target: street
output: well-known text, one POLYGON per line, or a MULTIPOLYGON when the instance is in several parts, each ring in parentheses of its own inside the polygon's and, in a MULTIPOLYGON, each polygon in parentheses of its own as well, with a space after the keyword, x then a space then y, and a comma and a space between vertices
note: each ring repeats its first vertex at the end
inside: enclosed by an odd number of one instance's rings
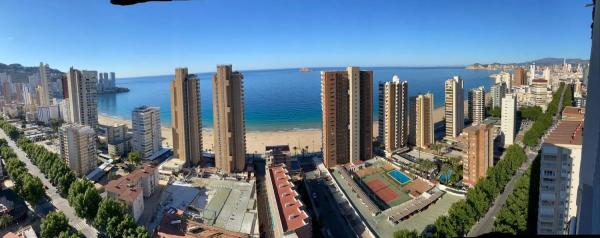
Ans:
MULTIPOLYGON (((478 223, 475 224, 467 234, 467 236, 472 237, 479 236, 493 231, 495 218, 500 209, 504 206, 508 197, 512 192, 516 181, 531 165, 533 161, 537 156, 543 142, 543 136, 536 147, 532 149, 525 147, 525 151, 527 156, 527 160, 523 164, 512 177, 505 187, 503 192, 498 196, 484 217, 480 219, 478 223)), ((553 126, 557 123, 559 115, 561 114, 563 102, 564 95, 566 86, 561 93, 561 96, 558 105, 556 114, 553 117, 553 126)))
POLYGON ((9 145, 14 151, 18 158, 20 160, 25 163, 29 173, 34 176, 40 178, 43 184, 48 188, 46 191, 47 196, 50 198, 51 202, 56 208, 64 213, 69 220, 69 224, 86 237, 90 237, 94 238, 97 237, 97 230, 90 225, 89 225, 82 219, 77 216, 73 208, 69 205, 67 200, 61 197, 56 189, 36 166, 31 163, 27 156, 4 132, 5 131, 0 130, 0 138, 6 139, 9 145))
POLYGON ((352 228, 345 220, 341 213, 337 208, 337 205, 328 188, 321 178, 315 178, 313 179, 309 179, 305 181, 312 205, 325 237, 356 237, 352 228))

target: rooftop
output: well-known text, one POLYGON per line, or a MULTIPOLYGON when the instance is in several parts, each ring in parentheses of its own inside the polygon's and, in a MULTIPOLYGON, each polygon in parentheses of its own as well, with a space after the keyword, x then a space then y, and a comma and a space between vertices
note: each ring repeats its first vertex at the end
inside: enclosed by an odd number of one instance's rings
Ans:
POLYGON ((192 178, 190 183, 177 181, 169 185, 161 198, 161 206, 165 209, 176 209, 183 210, 186 215, 194 217, 187 222, 195 221, 205 227, 211 227, 215 230, 229 231, 235 234, 253 235, 258 234, 258 220, 256 204, 256 194, 255 181, 238 180, 232 177, 222 177, 214 174, 207 177, 209 178, 192 178))
POLYGON ((282 222, 285 232, 292 231, 309 224, 305 221, 309 216, 302 210, 303 204, 297 199, 298 193, 293 189, 294 185, 290 182, 290 178, 287 173, 287 171, 283 165, 272 166, 268 169, 271 176, 271 182, 276 193, 279 212, 282 218, 282 222))
POLYGON ((271 146, 266 146, 265 151, 270 151, 280 153, 286 152, 290 152, 290 150, 289 145, 273 145, 271 146))
POLYGON ((576 107, 569 106, 565 107, 562 113, 562 116, 563 120, 567 120, 572 121, 570 120, 582 121, 585 115, 585 109, 577 107, 576 107))
POLYGON ((157 231, 156 236, 163 238, 207 238, 211 237, 228 238, 237 238, 250 237, 240 233, 223 230, 224 229, 209 226, 186 219, 185 219, 183 211, 178 209, 170 209, 164 216, 157 231))
POLYGON ((538 79, 533 79, 532 82, 534 84, 547 84, 547 80, 540 78, 536 78, 538 79))
POLYGON ((560 144, 581 145, 582 143, 583 121, 567 121, 563 120, 558 123, 554 128, 552 128, 550 133, 546 136, 545 140, 544 140, 546 144, 560 144))
POLYGON ((106 191, 112 193, 117 194, 119 199, 125 201, 132 202, 143 192, 142 188, 137 185, 139 181, 142 177, 150 175, 156 168, 151 165, 144 165, 143 167, 134 171, 128 175, 111 181, 105 186, 106 191))

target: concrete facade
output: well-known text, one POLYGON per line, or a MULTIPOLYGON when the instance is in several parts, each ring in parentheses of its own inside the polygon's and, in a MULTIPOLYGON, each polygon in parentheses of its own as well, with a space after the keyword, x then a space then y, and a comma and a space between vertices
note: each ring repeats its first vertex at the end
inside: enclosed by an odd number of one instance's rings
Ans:
POLYGON ((202 131, 200 103, 200 84, 195 74, 188 74, 188 68, 177 68, 175 71, 175 78, 171 82, 170 86, 171 100, 171 107, 173 146, 173 157, 185 161, 186 166, 195 166, 202 162, 202 131))
POLYGON ((399 77, 395 75, 393 78, 392 82, 386 82, 384 85, 383 95, 380 94, 379 97, 383 97, 383 108, 383 117, 384 125, 383 143, 386 153, 389 154, 408 145, 408 98, 408 81, 400 81, 399 77))
POLYGON ((132 139, 132 149, 135 151, 141 152, 144 158, 150 157, 162 149, 161 141, 162 139, 161 131, 160 110, 158 107, 153 107, 141 106, 135 108, 132 113, 132 130, 133 134, 132 139))
POLYGON ((458 76, 452 76, 454 77, 445 81, 445 138, 450 140, 454 140, 462 131, 464 127, 464 83, 462 79, 458 76))
POLYGON ((369 160, 372 156, 372 135, 373 79, 373 75, 372 71, 360 71, 358 67, 348 67, 346 71, 321 71, 321 95, 323 131, 323 150, 324 162, 327 167, 332 167, 339 164, 353 163, 359 160, 369 160))
POLYGON ((410 100, 410 122, 409 143, 419 148, 427 148, 434 143, 434 136, 433 113, 434 101, 433 94, 427 93, 428 94, 413 96, 410 100))
POLYGON ((216 74, 212 77, 213 89, 213 118, 214 138, 215 166, 220 169, 227 172, 241 172, 245 170, 246 154, 246 142, 244 112, 244 104, 243 75, 237 71, 232 71, 232 65, 218 65, 216 74))
POLYGON ((78 176, 84 176, 96 168, 98 159, 96 152, 96 136, 94 130, 89 126, 77 124, 66 124, 60 128, 59 132, 60 146, 60 153, 62 158, 66 161, 73 172, 78 176))
POLYGON ((508 147, 514 143, 515 134, 516 130, 516 98, 511 94, 506 94, 502 101, 501 124, 501 131, 503 135, 504 147, 508 147))

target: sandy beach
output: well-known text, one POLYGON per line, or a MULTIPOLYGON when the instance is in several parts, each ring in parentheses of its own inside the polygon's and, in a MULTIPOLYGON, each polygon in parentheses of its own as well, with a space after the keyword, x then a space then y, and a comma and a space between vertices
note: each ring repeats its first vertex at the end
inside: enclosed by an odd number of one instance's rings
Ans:
MULTIPOLYGON (((300 148, 308 148, 309 151, 317 151, 321 149, 321 130, 316 129, 312 130, 282 131, 246 131, 246 141, 247 153, 265 153, 265 146, 271 145, 289 144, 291 149, 296 146, 298 154, 300 152, 300 148)), ((103 125, 124 124, 131 128, 131 122, 132 121, 113 117, 99 115, 98 117, 99 123, 103 125)), ((203 139, 203 150, 212 150, 213 144, 213 135, 212 130, 204 129, 202 133, 203 139)), ((171 128, 162 127, 161 132, 163 139, 163 146, 171 147, 172 143, 172 133, 171 128)))
MULTIPOLYGON (((308 151, 319 151, 321 148, 321 129, 312 129, 310 130, 276 131, 246 131, 246 141, 247 153, 264 153, 266 145, 278 145, 285 144, 290 145, 290 148, 296 147, 299 154, 301 148, 308 148, 308 151)), ((99 124, 105 125, 124 124, 131 128, 131 121, 119 118, 102 115, 98 115, 99 124)), ((213 146, 213 134, 211 129, 204 129, 202 133, 203 139, 203 150, 212 150, 213 146)), ((161 132, 163 139, 163 146, 170 147, 172 146, 172 133, 171 128, 162 127, 161 132)), ((435 123, 443 119, 443 107, 434 108, 433 118, 435 123)), ((373 135, 375 138, 378 134, 378 124, 375 120, 373 127, 373 135)))

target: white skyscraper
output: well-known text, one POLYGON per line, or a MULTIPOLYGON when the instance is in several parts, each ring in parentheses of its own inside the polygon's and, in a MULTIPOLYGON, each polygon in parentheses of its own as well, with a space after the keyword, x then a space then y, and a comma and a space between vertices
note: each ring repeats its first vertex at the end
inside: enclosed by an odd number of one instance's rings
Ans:
POLYGON ((347 69, 348 71, 349 91, 349 100, 350 108, 349 106, 350 126, 350 162, 352 163, 360 161, 360 129, 360 91, 361 93, 360 84, 360 69, 357 67, 348 67, 347 69))
POLYGON ((161 150, 161 132, 160 111, 158 107, 152 107, 142 106, 134 109, 132 113, 133 140, 132 143, 133 150, 142 153, 144 158, 148 158, 161 150))
POLYGON ((97 103, 97 71, 81 71, 71 68, 67 76, 69 95, 69 101, 70 121, 73 123, 78 123, 83 125, 87 125, 95 129, 96 129, 98 124, 97 103))
POLYGON ((536 67, 534 62, 531 66, 530 64, 530 68, 529 72, 530 76, 528 81, 528 85, 531 85, 532 81, 535 79, 535 75, 536 67))
POLYGON ((516 124, 515 116, 516 112, 516 97, 512 94, 506 94, 502 100, 501 123, 501 131, 503 135, 504 141, 504 146, 507 147, 514 143, 516 124))
POLYGON ((72 171, 74 171, 77 176, 85 176, 97 166, 98 157, 96 153, 96 138, 94 130, 91 127, 78 124, 66 124, 60 128, 59 134, 60 144, 60 150, 62 158, 66 160, 72 171))
POLYGON ((445 81, 445 123, 446 127, 445 136, 448 139, 452 140, 461 133, 464 127, 464 83, 462 79, 458 76, 454 76, 454 77, 445 81))
POLYGON ((471 121, 473 125, 480 124, 485 118, 485 91, 483 86, 479 86, 481 87, 475 88, 470 90, 468 94, 468 117, 471 121))
POLYGON ((389 154, 399 149, 406 147, 408 142, 408 109, 409 105, 408 100, 408 85, 407 81, 400 81, 400 78, 395 74, 391 82, 384 82, 383 91, 379 96, 380 100, 383 104, 383 110, 380 114, 383 118, 383 126, 384 128, 382 137, 385 151, 389 154))

